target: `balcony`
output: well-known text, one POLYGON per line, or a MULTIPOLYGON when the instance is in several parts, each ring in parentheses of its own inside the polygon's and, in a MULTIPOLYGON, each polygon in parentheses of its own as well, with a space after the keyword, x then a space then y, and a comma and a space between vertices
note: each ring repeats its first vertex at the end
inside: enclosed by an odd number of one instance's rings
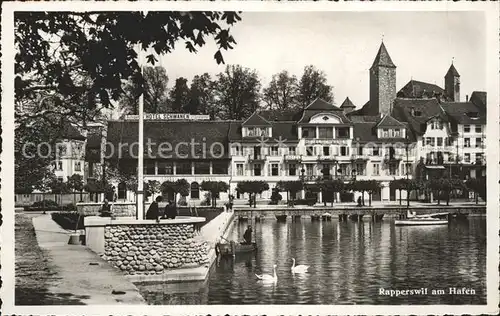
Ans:
POLYGON ((351 155, 351 160, 356 161, 365 161, 369 160, 369 156, 364 154, 358 155, 360 154, 355 154, 351 155))
POLYGON ((356 176, 352 175, 343 175, 340 174, 336 175, 322 175, 324 176, 316 175, 305 175, 300 177, 301 180, 307 182, 312 182, 324 180, 333 180, 350 181, 355 180, 356 176))
POLYGON ((248 161, 251 162, 263 162, 265 161, 267 156, 265 155, 248 155, 248 161))
POLYGON ((318 155, 317 157, 317 161, 322 162, 327 162, 336 163, 337 161, 337 159, 332 156, 318 155))
POLYGON ((403 160, 403 155, 399 155, 393 154, 395 155, 386 155, 384 156, 384 160, 389 163, 396 163, 402 160, 403 160))
POLYGON ((287 162, 295 162, 300 163, 302 160, 302 155, 284 155, 284 160, 287 162))

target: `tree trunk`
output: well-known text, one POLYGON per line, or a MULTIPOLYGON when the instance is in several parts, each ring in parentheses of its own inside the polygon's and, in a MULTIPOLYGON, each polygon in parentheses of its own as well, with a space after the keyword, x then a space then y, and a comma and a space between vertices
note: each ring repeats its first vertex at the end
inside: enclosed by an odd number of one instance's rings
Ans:
POLYGON ((407 194, 406 192, 407 196, 407 207, 409 207, 410 203, 410 194, 411 190, 406 190, 407 194))
POLYGON ((477 205, 479 201, 479 195, 476 191, 474 194, 475 196, 475 201, 477 205))
POLYGON ((256 193, 254 193, 253 198, 253 205, 255 209, 256 207, 256 193))
POLYGON ((440 205, 441 195, 441 191, 438 190, 437 192, 438 198, 437 196, 438 203, 436 204, 440 205))
POLYGON ((400 194, 399 203, 401 206, 402 202, 402 189, 399 189, 400 194))
POLYGON ((83 190, 80 190, 80 202, 83 202, 83 190))
POLYGON ((364 191, 365 193, 364 189, 362 192, 361 190, 362 196, 362 205, 365 206, 364 191))

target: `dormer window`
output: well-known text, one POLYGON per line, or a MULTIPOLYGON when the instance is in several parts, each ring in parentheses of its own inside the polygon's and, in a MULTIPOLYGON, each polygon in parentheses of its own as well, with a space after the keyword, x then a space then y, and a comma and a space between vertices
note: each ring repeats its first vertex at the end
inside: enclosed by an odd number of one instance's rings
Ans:
POLYGON ((326 116, 325 115, 322 119, 325 121, 327 121, 329 118, 326 116))
POLYGON ((385 138, 389 137, 389 130, 387 129, 383 129, 382 137, 383 136, 385 138))
POLYGON ((255 129, 252 127, 250 127, 246 130, 248 130, 248 136, 256 136, 255 133, 255 129))
POLYGON ((478 112, 468 112, 467 115, 469 118, 476 119, 478 118, 478 112))
POLYGON ((416 110, 413 108, 411 108, 410 111, 411 116, 416 117, 420 117, 422 114, 422 112, 418 110, 416 110))

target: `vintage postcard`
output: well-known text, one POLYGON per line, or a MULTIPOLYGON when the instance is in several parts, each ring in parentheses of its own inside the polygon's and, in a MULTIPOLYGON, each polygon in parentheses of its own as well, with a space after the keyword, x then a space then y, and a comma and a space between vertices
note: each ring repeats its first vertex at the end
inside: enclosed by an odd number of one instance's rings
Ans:
POLYGON ((197 315, 402 314, 498 314, 499 298, 499 4, 495 2, 290 2, 70 2, 3 3, 2 14, 1 290, 2 312, 8 315, 197 315))

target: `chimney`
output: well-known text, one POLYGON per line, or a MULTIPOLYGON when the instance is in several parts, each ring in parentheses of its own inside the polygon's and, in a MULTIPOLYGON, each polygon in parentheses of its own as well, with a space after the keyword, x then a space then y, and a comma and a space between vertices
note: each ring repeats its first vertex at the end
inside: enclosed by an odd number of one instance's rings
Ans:
POLYGON ((469 97, 470 96, 466 95, 466 102, 469 102, 469 97))

